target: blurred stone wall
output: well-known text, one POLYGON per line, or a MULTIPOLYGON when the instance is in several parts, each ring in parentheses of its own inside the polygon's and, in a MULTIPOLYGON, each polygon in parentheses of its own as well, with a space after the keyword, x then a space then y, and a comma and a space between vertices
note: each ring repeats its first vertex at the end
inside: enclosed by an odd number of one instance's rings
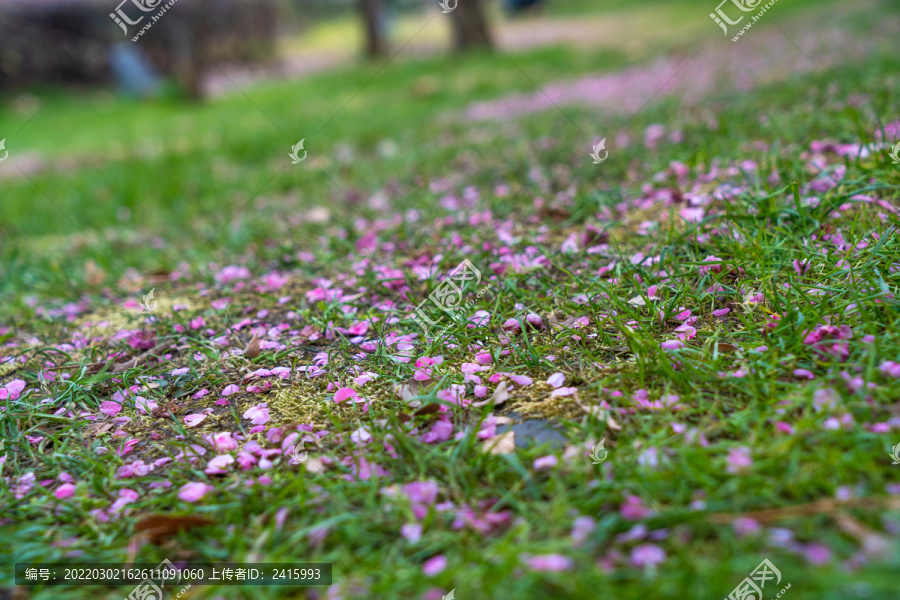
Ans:
MULTIPOLYGON (((215 62, 265 60, 274 54, 278 20, 278 0, 177 0, 136 43, 130 40, 166 4, 165 0, 152 12, 141 12, 128 0, 121 9, 135 21, 141 16, 147 17, 138 25, 128 25, 128 36, 109 15, 115 12, 121 0, 0 0, 0 91, 9 91, 44 83, 104 83, 111 79, 108 58, 109 46, 119 42, 133 43, 146 53, 163 73, 175 76, 193 96, 196 81, 191 82, 215 62)), ((156 5, 155 0, 133 0, 148 6, 156 5)))

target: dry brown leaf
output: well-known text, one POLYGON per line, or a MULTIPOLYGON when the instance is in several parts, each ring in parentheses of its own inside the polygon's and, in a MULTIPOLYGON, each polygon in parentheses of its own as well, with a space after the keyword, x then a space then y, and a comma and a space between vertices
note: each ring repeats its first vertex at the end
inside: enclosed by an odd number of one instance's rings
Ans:
POLYGON ((893 510, 900 510, 900 498, 874 498, 870 499, 854 498, 849 501, 843 501, 829 498, 810 503, 780 508, 735 514, 725 513, 717 513, 709 515, 710 522, 727 524, 738 518, 751 518, 761 523, 768 523, 788 518, 810 516, 832 513, 833 514, 846 507, 853 506, 868 508, 889 508, 893 510))
POLYGON ((441 405, 437 403, 431 403, 423 406, 417 410, 413 414, 416 416, 420 416, 424 415, 433 414, 439 412, 441 405))
POLYGON ((621 426, 611 417, 613 416, 607 416, 606 422, 608 427, 610 427, 610 429, 617 430, 621 430, 621 426))
POLYGON ((844 513, 840 513, 835 516, 835 521, 842 530, 849 535, 857 539, 860 543, 864 554, 869 558, 880 561, 890 559, 892 552, 892 544, 887 538, 849 515, 844 513))
POLYGON ((158 344, 153 348, 129 361, 115 365, 112 370, 112 373, 120 373, 132 368, 134 368, 142 364, 151 356, 158 356, 173 346, 174 342, 169 341, 158 344))
POLYGON ((585 449, 575 445, 570 444, 565 446, 564 452, 562 456, 563 462, 570 463, 584 458, 585 454, 585 449))
POLYGON ((552 313, 548 318, 548 322, 553 329, 557 330, 570 328, 577 322, 578 318, 574 316, 567 317, 559 311, 556 313, 552 313))
POLYGON ((576 391, 571 397, 577 406, 581 409, 586 413, 593 416, 603 416, 606 412, 606 410, 598 406, 593 406, 589 407, 585 405, 580 401, 580 397, 578 392, 576 391))
POLYGON ((473 402, 470 406, 477 407, 481 407, 490 404, 497 406, 501 405, 509 399, 509 394, 507 390, 507 380, 503 380, 497 387, 492 395, 488 399, 478 402, 473 402))
POLYGON ((404 402, 408 402, 412 398, 419 395, 420 387, 418 382, 413 379, 409 379, 405 384, 398 384, 396 383, 392 385, 394 391, 404 402))
POLYGON ((99 267, 97 265, 93 260, 88 260, 85 265, 85 282, 89 285, 94 286, 102 284, 105 280, 107 275, 105 271, 99 267))
POLYGON ((160 284, 169 283, 171 276, 171 272, 164 270, 158 270, 151 272, 147 275, 147 279, 148 283, 153 284, 160 284))
POLYGON ((255 333, 252 338, 243 351, 242 355, 246 358, 251 359, 257 357, 260 353, 260 342, 258 337, 255 333))
POLYGON ((341 303, 349 303, 358 299, 366 295, 366 291, 349 296, 341 296, 341 303))
POLYGON ((203 517, 189 515, 183 516, 157 515, 149 515, 139 520, 135 527, 136 532, 144 532, 152 543, 156 545, 160 545, 179 531, 199 527, 211 525, 215 523, 213 520, 203 517))
POLYGON ((548 217, 558 222, 570 218, 571 214, 569 211, 561 207, 551 206, 547 206, 541 208, 538 212, 543 217, 548 217))
POLYGON ((92 424, 86 428, 86 435, 96 437, 111 430, 113 428, 113 424, 109 422, 103 422, 101 423, 96 423, 92 424))
POLYGON ((515 448, 515 436, 513 431, 508 431, 491 438, 485 441, 482 446, 483 451, 494 455, 507 454, 514 452, 515 448))

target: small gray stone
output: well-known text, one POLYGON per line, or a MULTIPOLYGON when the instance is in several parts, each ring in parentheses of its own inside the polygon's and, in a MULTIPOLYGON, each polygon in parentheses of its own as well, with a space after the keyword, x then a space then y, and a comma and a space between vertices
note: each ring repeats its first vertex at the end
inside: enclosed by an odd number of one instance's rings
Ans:
POLYGON ((506 415, 515 421, 512 425, 502 425, 497 428, 497 433, 504 433, 511 429, 515 434, 516 443, 517 447, 537 446, 545 443, 554 448, 562 448, 567 442, 567 438, 551 421, 544 419, 533 419, 520 421, 522 415, 512 412, 506 415))

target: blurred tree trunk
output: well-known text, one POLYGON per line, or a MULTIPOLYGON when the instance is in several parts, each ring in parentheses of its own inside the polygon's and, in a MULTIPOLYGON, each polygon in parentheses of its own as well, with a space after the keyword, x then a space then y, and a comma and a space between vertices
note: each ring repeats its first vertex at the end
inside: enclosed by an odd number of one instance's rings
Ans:
POLYGON ((202 100, 201 76, 202 72, 199 53, 196 47, 198 31, 195 22, 198 16, 191 6, 189 11, 188 6, 178 8, 185 9, 167 16, 169 21, 166 25, 172 58, 172 73, 188 98, 195 100, 202 100))
POLYGON ((385 54, 387 50, 387 42, 385 33, 384 8, 384 0, 359 0, 359 6, 363 19, 365 31, 366 44, 365 51, 367 56, 372 57, 380 56, 385 54))
POLYGON ((464 51, 479 48, 489 48, 492 43, 485 11, 485 0, 458 0, 457 6, 450 14, 453 24, 454 44, 457 51, 464 51))

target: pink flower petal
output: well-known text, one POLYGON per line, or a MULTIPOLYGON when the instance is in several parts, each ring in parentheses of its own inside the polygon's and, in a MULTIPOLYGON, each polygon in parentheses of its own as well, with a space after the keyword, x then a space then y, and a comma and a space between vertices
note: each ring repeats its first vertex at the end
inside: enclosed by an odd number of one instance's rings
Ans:
POLYGON ((426 560, 423 566, 423 571, 425 575, 432 577, 443 571, 447 566, 447 558, 443 555, 438 555, 426 560))
POLYGON ((529 568, 533 571, 551 571, 556 572, 570 570, 574 564, 571 558, 558 554, 549 554, 528 557, 525 561, 529 568))
POLYGON ((491 364, 493 360, 490 352, 484 352, 476 355, 476 362, 481 365, 487 365, 491 364))
POLYGON ((255 425, 263 425, 269 421, 270 417, 268 408, 261 405, 257 405, 250 408, 243 413, 243 418, 248 419, 255 425))
POLYGON ((210 485, 200 482, 193 482, 184 485, 180 489, 177 496, 180 499, 189 502, 195 502, 201 499, 207 493, 213 489, 210 485))
POLYGON ((667 556, 663 549, 653 544, 642 544, 634 548, 631 553, 631 561, 634 566, 639 567, 654 567, 660 564, 666 560, 667 556))
POLYGON ((565 375, 561 372, 557 372, 550 376, 547 380, 547 384, 555 388, 558 388, 564 384, 566 379, 565 375))
POLYGON ((558 462, 557 456, 552 455, 542 457, 538 458, 533 462, 533 468, 537 471, 545 471, 550 470, 556 466, 558 462))
POLYGON ((185 424, 189 427, 194 427, 198 425, 206 419, 207 415, 203 414, 191 414, 185 416, 184 419, 185 424))
POLYGON ((341 403, 349 399, 356 399, 358 396, 357 392, 351 388, 345 387, 340 389, 335 393, 334 398, 335 403, 341 403))
POLYGON ((520 375, 509 374, 509 379, 517 385, 522 386, 527 386, 533 384, 533 379, 529 377, 520 375))
POLYGON ((562 387, 555 390, 549 394, 553 397, 564 396, 570 396, 578 392, 578 388, 572 387, 562 387))
POLYGON ((73 496, 75 492, 76 486, 71 483, 65 483, 58 488, 55 492, 56 498, 62 500, 73 496))
POLYGON ((519 321, 511 318, 504 322, 502 328, 509 331, 514 332, 519 332, 521 327, 519 321))
POLYGON ((26 388, 26 383, 24 380, 14 379, 0 388, 0 400, 15 400, 19 398, 21 393, 26 388))
POLYGON ((728 455, 727 460, 728 465, 727 472, 734 474, 743 472, 749 468, 753 463, 749 448, 743 447, 739 447, 731 450, 728 455))
POLYGON ((798 378, 809 379, 814 379, 815 377, 812 372, 806 369, 796 369, 793 371, 793 375, 798 378))
POLYGON ((540 329, 544 328, 543 322, 540 316, 534 313, 529 313, 526 317, 526 322, 533 327, 540 329))
POLYGON ((141 414, 148 414, 159 408, 158 403, 154 400, 145 398, 137 395, 134 399, 135 405, 141 414))
POLYGON ((581 546, 587 539, 595 529, 597 524, 595 519, 589 516, 579 516, 574 520, 570 536, 575 547, 581 546))
POLYGON ((115 402, 109 401, 105 401, 100 406, 100 412, 110 417, 114 417, 122 410, 122 406, 115 402))
POLYGON ((401 535, 410 542, 415 544, 421 539, 423 528, 420 523, 408 523, 401 526, 401 535))
POLYGON ((235 458, 230 455, 218 455, 209 461, 205 472, 208 474, 225 474, 229 466, 235 462, 235 458))
POLYGON ((212 444, 213 448, 219 451, 228 451, 237 450, 238 444, 236 440, 232 436, 232 432, 222 432, 213 435, 212 440, 212 444))

